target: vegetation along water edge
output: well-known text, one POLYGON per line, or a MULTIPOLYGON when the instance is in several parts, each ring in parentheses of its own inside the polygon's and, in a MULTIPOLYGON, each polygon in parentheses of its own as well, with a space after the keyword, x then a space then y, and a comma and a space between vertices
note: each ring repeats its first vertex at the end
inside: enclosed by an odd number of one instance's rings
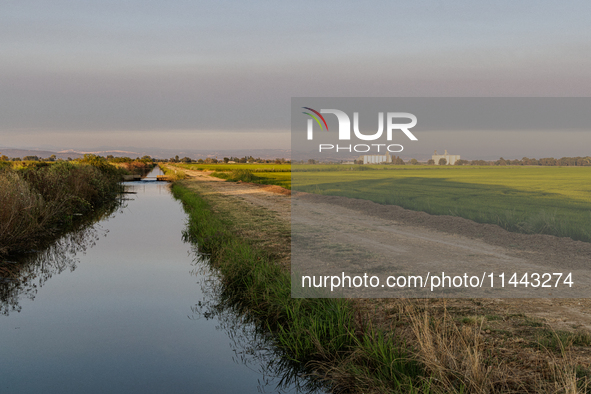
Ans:
POLYGON ((60 235, 77 223, 92 215, 103 206, 115 203, 123 189, 120 180, 125 171, 111 164, 105 159, 88 154, 85 158, 73 162, 62 161, 50 163, 44 162, 0 162, 0 257, 25 251, 36 248, 60 235))
POLYGON ((172 187, 174 196, 182 201, 189 218, 186 236, 197 243, 201 252, 207 254, 213 267, 219 271, 223 282, 222 299, 272 334, 274 344, 285 352, 285 358, 305 367, 305 372, 330 381, 335 391, 422 392, 430 383, 425 379, 422 368, 410 355, 394 331, 387 333, 373 327, 349 299, 317 299, 291 298, 289 258, 285 259, 285 249, 290 247, 290 223, 282 223, 263 211, 224 203, 222 199, 217 199, 203 186, 188 180, 175 183, 172 187))

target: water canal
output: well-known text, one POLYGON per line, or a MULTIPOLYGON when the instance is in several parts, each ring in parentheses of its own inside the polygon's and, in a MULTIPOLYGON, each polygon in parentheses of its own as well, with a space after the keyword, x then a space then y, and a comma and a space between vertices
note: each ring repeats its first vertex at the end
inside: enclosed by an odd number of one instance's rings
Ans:
MULTIPOLYGON (((127 190, 138 194, 126 194, 127 200, 116 212, 84 229, 65 236, 48 249, 28 256, 20 283, 8 282, 0 283, 2 298, 0 308, 0 392, 17 393, 221 393, 309 392, 310 388, 301 388, 307 383, 292 379, 293 373, 251 324, 246 324, 230 311, 215 310, 217 279, 193 245, 183 242, 182 235, 187 219, 180 203, 172 198, 166 182, 127 182, 127 190)), ((157 168, 149 177, 161 174, 157 168)))

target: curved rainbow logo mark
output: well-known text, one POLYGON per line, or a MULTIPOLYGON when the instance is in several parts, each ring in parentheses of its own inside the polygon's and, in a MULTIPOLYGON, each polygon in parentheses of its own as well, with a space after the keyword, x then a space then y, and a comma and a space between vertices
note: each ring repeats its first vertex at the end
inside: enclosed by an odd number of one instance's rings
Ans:
POLYGON ((323 122, 326 127, 327 132, 328 131, 328 127, 326 122, 323 116, 317 111, 311 108, 307 107, 301 107, 308 110, 312 112, 318 116, 318 117, 317 117, 310 113, 306 112, 302 112, 302 113, 310 116, 318 123, 321 128, 322 131, 323 127, 318 118, 319 117, 321 118, 323 122))

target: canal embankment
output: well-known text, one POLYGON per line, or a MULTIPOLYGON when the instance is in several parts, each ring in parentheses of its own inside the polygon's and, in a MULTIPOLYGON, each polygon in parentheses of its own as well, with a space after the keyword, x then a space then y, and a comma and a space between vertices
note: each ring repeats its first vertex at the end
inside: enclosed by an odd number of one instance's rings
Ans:
MULTIPOLYGON (((200 251, 208 254, 213 267, 220 272, 223 284, 222 300, 271 333, 274 344, 284 352, 284 357, 301 366, 305 374, 311 374, 330 383, 336 392, 352 391, 363 392, 409 392, 426 389, 430 383, 422 378, 424 374, 420 364, 415 361, 394 331, 386 332, 373 326, 365 317, 358 304, 346 299, 306 298, 291 298, 290 273, 289 263, 291 240, 290 223, 275 210, 269 209, 249 201, 255 193, 247 187, 241 193, 235 190, 233 194, 224 193, 211 186, 208 180, 188 179, 172 184, 173 195, 182 201, 189 218, 186 236, 198 244, 200 251)), ((258 199, 266 198, 259 194, 258 199)))
MULTIPOLYGON (((290 199, 288 191, 277 193, 258 185, 225 181, 208 176, 205 172, 186 170, 187 179, 173 184, 174 195, 182 201, 190 217, 187 236, 199 244, 200 250, 211 255, 211 264, 222 273, 224 299, 269 331, 277 344, 291 360, 306 367, 306 372, 331 383, 335 391, 372 392, 502 393, 507 392, 585 392, 589 376, 588 353, 591 337, 583 330, 565 331, 552 317, 554 312, 566 315, 577 306, 586 305, 585 300, 438 299, 424 300, 384 299, 293 299, 290 292, 290 199)), ((322 209, 322 201, 310 208, 322 209)))

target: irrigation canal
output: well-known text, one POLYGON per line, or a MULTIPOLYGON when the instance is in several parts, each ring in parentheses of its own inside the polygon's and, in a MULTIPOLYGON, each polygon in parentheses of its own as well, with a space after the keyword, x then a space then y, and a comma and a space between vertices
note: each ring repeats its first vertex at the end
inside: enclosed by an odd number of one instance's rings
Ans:
MULTIPOLYGON (((186 224, 186 216, 179 202, 173 199, 165 182, 142 181, 127 183, 127 200, 114 214, 80 231, 68 234, 46 250, 30 254, 26 259, 21 280, 0 282, 0 393, 225 393, 310 392, 305 382, 292 378, 298 374, 281 360, 265 338, 250 324, 245 323, 230 310, 219 308, 216 297, 219 283, 193 245, 182 241, 182 232, 186 224)), ((148 177, 162 175, 157 167, 148 177)))

